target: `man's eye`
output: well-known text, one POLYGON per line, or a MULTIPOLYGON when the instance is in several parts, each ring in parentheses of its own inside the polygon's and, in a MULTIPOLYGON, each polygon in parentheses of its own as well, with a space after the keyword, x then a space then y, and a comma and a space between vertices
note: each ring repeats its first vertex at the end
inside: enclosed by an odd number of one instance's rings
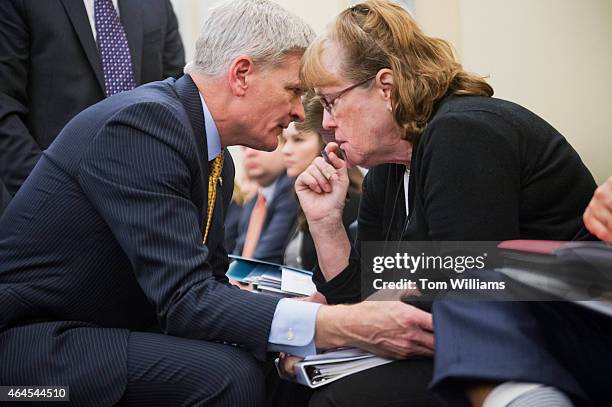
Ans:
POLYGON ((304 89, 300 88, 289 88, 290 92, 296 97, 301 97, 305 93, 304 89))

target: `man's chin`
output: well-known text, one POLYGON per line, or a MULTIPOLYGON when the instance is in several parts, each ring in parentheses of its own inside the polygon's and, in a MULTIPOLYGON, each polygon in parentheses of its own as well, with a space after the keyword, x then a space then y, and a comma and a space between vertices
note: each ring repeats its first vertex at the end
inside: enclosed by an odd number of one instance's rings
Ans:
POLYGON ((260 150, 264 151, 269 152, 275 151, 278 146, 278 142, 273 143, 275 144, 268 144, 262 147, 260 150))
POLYGON ((278 132, 274 132, 274 136, 270 138, 269 142, 267 139, 266 147, 269 147, 265 150, 267 151, 273 151, 278 147, 279 143, 279 139, 282 134, 282 131, 278 132))
POLYGON ((245 147, 248 147, 257 150, 261 151, 270 152, 274 151, 278 146, 278 137, 275 137, 274 139, 270 141, 266 140, 257 140, 257 142, 251 142, 247 145, 248 144, 244 144, 245 147))

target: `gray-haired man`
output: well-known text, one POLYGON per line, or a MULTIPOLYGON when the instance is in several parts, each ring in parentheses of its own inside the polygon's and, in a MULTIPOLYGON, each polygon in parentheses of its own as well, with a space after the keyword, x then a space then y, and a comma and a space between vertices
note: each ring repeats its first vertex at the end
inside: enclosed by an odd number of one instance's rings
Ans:
POLYGON ((224 147, 237 144, 264 150, 273 150, 283 127, 304 117, 298 71, 301 56, 314 34, 304 22, 268 0, 243 0, 224 4, 211 13, 198 40, 195 61, 187 66, 184 78, 154 83, 111 97, 87 109, 70 122, 46 152, 0 222, 0 384, 69 386, 74 405, 197 405, 240 406, 261 405, 265 390, 259 362, 269 350, 301 355, 332 346, 355 345, 389 356, 405 357, 415 350, 404 328, 415 323, 431 328, 430 318, 401 303, 328 306, 302 301, 277 299, 240 290, 226 283, 227 255, 223 245, 223 217, 232 193, 233 164, 224 147))

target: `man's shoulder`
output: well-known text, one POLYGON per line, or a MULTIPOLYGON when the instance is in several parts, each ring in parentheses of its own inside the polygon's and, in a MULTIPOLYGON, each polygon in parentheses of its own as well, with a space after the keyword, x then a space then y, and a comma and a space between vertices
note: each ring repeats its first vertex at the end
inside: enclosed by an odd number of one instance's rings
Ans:
POLYGON ((283 172, 275 181, 276 185, 275 191, 275 195, 279 194, 286 193, 287 190, 292 190, 294 183, 294 179, 289 177, 286 173, 287 172, 283 172))
POLYGON ((131 91, 126 91, 103 100, 79 113, 73 120, 72 126, 87 126, 87 123, 96 122, 96 127, 101 128, 106 125, 115 123, 132 124, 134 128, 151 127, 171 127, 180 122, 187 128, 189 124, 189 118, 184 107, 174 89, 174 79, 169 79, 164 81, 154 82, 141 86, 131 91))
POLYGON ((77 156, 103 148, 113 148, 114 143, 119 142, 124 143, 123 138, 130 137, 131 143, 152 142, 153 137, 170 146, 178 147, 192 145, 185 142, 191 140, 191 127, 188 116, 178 97, 172 87, 172 81, 167 80, 141 86, 131 91, 123 92, 108 98, 82 111, 67 124, 50 147, 49 152, 55 157, 65 156, 72 163, 77 156), (133 137, 129 135, 147 133, 148 137, 133 137))
POLYGON ((124 92, 107 99, 100 103, 106 103, 112 110, 117 109, 133 108, 133 106, 149 106, 152 108, 164 108, 171 111, 176 112, 184 110, 181 102, 176 92, 175 87, 176 80, 172 77, 162 81, 151 82, 141 86, 131 91, 124 92))

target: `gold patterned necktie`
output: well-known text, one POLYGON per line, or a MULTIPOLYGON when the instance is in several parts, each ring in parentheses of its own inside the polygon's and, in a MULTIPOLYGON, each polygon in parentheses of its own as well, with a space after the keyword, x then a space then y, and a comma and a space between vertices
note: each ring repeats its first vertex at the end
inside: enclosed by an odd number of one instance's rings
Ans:
POLYGON ((224 161, 224 155, 222 151, 218 156, 213 159, 210 166, 208 189, 208 199, 207 216, 206 227, 205 229, 203 243, 206 243, 208 234, 210 228, 212 217, 213 212, 216 200, 217 185, 219 183, 224 161))

